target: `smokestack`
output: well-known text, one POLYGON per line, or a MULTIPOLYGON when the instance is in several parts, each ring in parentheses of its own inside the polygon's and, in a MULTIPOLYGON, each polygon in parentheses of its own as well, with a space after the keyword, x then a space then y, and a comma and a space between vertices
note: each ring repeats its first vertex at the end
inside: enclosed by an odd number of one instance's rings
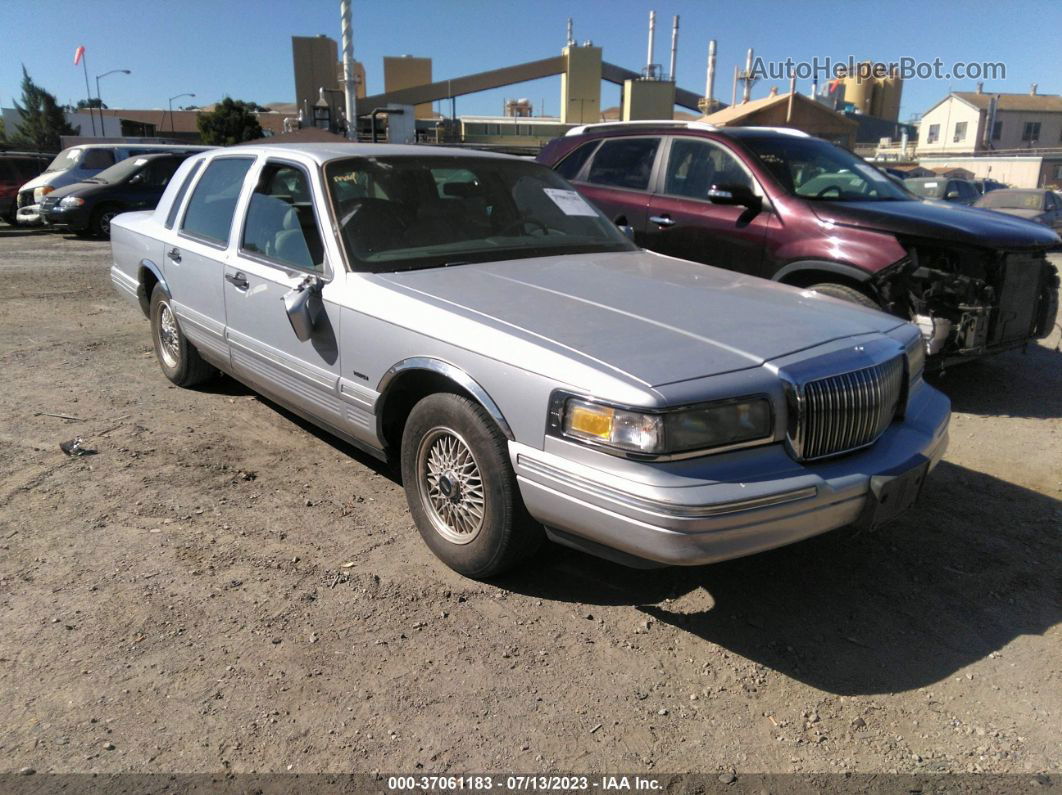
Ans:
POLYGON ((349 140, 357 141, 357 125, 356 92, 353 59, 353 45, 351 11, 350 0, 341 0, 340 4, 341 18, 341 33, 343 53, 343 74, 345 109, 345 113, 347 121, 347 136, 349 140))
POLYGON ((737 87, 739 76, 739 67, 735 64, 734 70, 732 92, 732 100, 731 105, 737 104, 737 87))
POLYGON ((1032 83, 1031 86, 1030 91, 1030 95, 1036 96, 1037 95, 1038 85, 1037 83, 1032 83))
POLYGON ((566 46, 570 47, 574 45, 575 41, 573 35, 573 18, 569 17, 567 20, 567 29, 566 46))
POLYGON ((677 82, 675 76, 677 53, 677 48, 679 32, 679 15, 675 15, 673 19, 673 24, 669 70, 669 77, 672 82, 677 82))
POLYGON ((743 103, 748 102, 751 96, 752 76, 751 77, 754 53, 753 48, 749 48, 747 54, 742 100, 743 103))
POLYGON ((983 94, 984 84, 983 82, 978 82, 976 85, 976 94, 980 95, 983 94))
POLYGON ((714 86, 716 59, 716 40, 710 40, 708 47, 708 54, 705 97, 707 109, 710 111, 714 101, 714 86))
POLYGON ((654 60, 655 15, 655 11, 651 10, 649 13, 649 30, 648 39, 647 62, 647 76, 651 73, 654 60))

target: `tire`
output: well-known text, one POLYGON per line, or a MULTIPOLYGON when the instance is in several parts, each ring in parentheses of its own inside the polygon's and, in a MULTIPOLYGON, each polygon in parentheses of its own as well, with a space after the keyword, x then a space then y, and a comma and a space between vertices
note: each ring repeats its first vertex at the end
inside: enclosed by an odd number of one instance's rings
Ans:
POLYGON ((114 217, 122 212, 122 209, 114 205, 106 205, 96 209, 93 213, 88 229, 92 236, 102 239, 109 239, 110 235, 110 223, 114 217))
POLYGON ((867 294, 855 288, 835 283, 818 283, 808 288, 819 293, 878 310, 883 311, 877 302, 867 294))
POLYGON ((531 519, 522 502, 508 455, 506 439, 494 421, 478 403, 453 393, 437 393, 424 398, 415 405, 406 421, 401 444, 401 471, 409 508, 422 538, 435 555, 452 569, 470 578, 481 579, 497 576, 529 558, 538 548, 544 536, 543 528, 531 519))
POLYGON ((171 382, 180 387, 191 387, 209 380, 217 375, 217 370, 202 359, 193 345, 189 342, 180 329, 170 304, 170 296, 157 284, 152 293, 150 305, 150 319, 154 349, 162 371, 171 382))

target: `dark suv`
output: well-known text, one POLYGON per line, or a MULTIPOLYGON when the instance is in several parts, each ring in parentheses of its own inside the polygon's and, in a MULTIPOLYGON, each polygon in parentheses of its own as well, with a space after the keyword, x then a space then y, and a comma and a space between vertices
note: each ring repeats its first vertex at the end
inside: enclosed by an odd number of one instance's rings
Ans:
POLYGON ((1061 240, 1043 226, 953 204, 920 200, 878 169, 843 149, 795 130, 779 128, 717 128, 700 122, 646 122, 585 125, 550 143, 537 158, 568 179, 620 227, 629 227, 637 243, 651 250, 755 275, 882 309, 918 323, 936 367, 973 356, 1013 348, 1051 332, 1058 309, 1058 275, 1044 254, 1061 240))
POLYGON ((0 217, 10 224, 15 224, 17 205, 16 201, 19 188, 25 183, 42 173, 54 155, 28 152, 0 151, 0 217))

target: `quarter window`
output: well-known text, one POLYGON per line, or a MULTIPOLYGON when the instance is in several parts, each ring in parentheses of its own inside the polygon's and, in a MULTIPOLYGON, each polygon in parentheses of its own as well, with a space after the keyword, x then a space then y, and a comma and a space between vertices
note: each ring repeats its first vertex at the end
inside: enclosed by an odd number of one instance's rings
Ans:
POLYGON ((241 248, 245 251, 269 258, 285 265, 302 269, 320 271, 323 267, 323 246, 314 211, 309 179, 303 169, 287 164, 271 163, 263 169, 251 199, 244 228, 241 248))
POLYGON ((184 199, 186 193, 202 165, 202 161, 198 161, 191 169, 185 179, 179 188, 170 207, 165 226, 169 229, 172 229, 176 219, 177 214, 184 199))
POLYGON ((672 195, 703 199, 707 198, 707 192, 712 186, 737 185, 753 188, 751 179, 733 155, 715 144, 690 138, 675 137, 672 141, 665 180, 665 192, 672 195))
POLYGON ((595 184, 640 190, 646 190, 648 186, 656 153, 660 142, 660 138, 607 139, 597 151, 591 164, 587 181, 595 184))
POLYGON ((208 165, 192 194, 181 228, 183 232, 223 246, 228 243, 233 216, 245 175, 253 162, 253 158, 235 158, 216 158, 208 165))
POLYGON ((579 147, 562 160, 555 169, 558 174, 568 180, 573 180, 578 174, 589 157, 597 147, 600 141, 590 141, 579 147))

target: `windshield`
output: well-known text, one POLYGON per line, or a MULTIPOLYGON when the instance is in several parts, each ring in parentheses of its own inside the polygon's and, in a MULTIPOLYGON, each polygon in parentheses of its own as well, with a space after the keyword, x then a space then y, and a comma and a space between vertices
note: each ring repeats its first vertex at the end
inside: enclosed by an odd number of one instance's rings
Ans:
POLYGON ((45 170, 44 173, 69 170, 76 167, 82 154, 82 150, 78 148, 71 148, 62 151, 54 158, 45 170))
POLYGON ((946 182, 942 180, 907 179, 903 181, 906 188, 916 195, 929 198, 939 198, 943 196, 944 189, 946 182))
POLYGON ((144 168, 150 163, 150 158, 132 156, 83 181, 91 182, 96 181, 106 183, 122 183, 144 168))
POLYGON ((355 270, 382 272, 564 254, 629 251, 637 248, 566 182, 546 167, 527 161, 481 157, 413 157, 345 158, 325 165, 326 181, 335 207, 343 244, 355 270))
POLYGON ((885 174, 854 155, 828 142, 817 139, 786 136, 744 136, 740 141, 755 154, 789 194, 813 200, 858 201, 914 200, 885 174))
POLYGON ((999 209, 1004 208, 1008 209, 1043 210, 1044 194, 1040 192, 1033 192, 996 190, 985 194, 979 201, 979 207, 999 209))

